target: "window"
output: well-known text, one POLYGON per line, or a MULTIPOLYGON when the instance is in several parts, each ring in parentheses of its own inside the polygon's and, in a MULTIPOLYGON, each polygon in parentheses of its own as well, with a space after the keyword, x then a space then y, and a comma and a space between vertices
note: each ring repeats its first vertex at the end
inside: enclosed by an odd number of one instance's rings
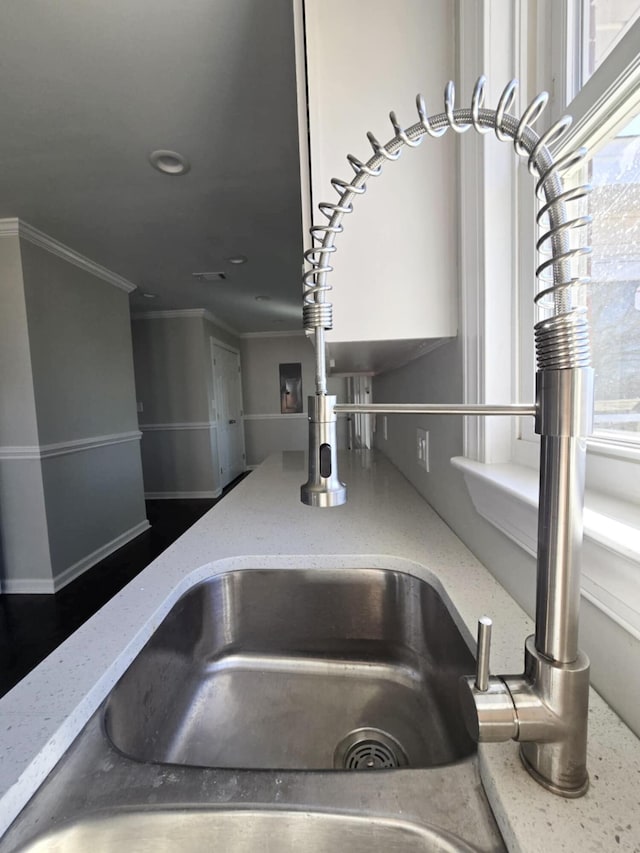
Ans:
MULTIPOLYGON (((566 93, 567 104, 560 104, 556 113, 567 112, 574 117, 574 125, 556 155, 585 144, 591 153, 585 167, 587 180, 594 188, 587 201, 594 220, 589 237, 593 250, 587 270, 593 281, 585 292, 591 322, 593 359, 596 378, 595 432, 589 442, 588 488, 637 505, 640 499, 640 403, 640 310, 636 307, 640 285, 640 51, 640 0, 574 0, 574 15, 565 17, 565 52, 555 55, 564 59, 563 73, 574 89, 566 93), (581 56, 582 76, 571 77, 568 70, 576 66, 575 55, 581 56)), ((585 174, 573 178, 583 182, 585 174)))
POLYGON ((586 144, 593 153, 580 178, 594 186, 588 201, 588 212, 594 217, 589 240, 593 250, 586 272, 593 281, 586 294, 592 333, 593 362, 596 376, 594 435, 597 441, 611 446, 640 444, 640 307, 635 307, 640 301, 640 111, 636 95, 630 87, 639 81, 637 48, 639 31, 640 2, 636 0, 583 0, 574 4, 574 15, 568 17, 565 35, 565 74, 571 82, 566 93, 567 111, 577 119, 576 130, 563 145, 586 144), (572 67, 580 69, 572 79, 567 70, 572 67))
MULTIPOLYGON (((640 138, 640 0, 568 0, 533 3, 502 4, 503 16, 491 15, 477 37, 478 21, 461 19, 461 47, 463 79, 480 65, 497 85, 516 75, 521 81, 520 112, 541 89, 553 93, 550 104, 539 124, 539 133, 566 112, 574 116, 574 124, 554 152, 556 158, 585 144, 591 152, 583 173, 567 176, 566 181, 591 182, 595 189, 587 200, 595 221, 585 241, 594 247, 585 271, 594 282, 582 292, 591 316, 596 389, 596 430, 588 442, 582 586, 583 595, 627 632, 640 639, 640 411, 640 138), (511 58, 503 48, 510 38, 516 50, 511 58)), ((466 402, 532 401, 535 369, 533 348, 536 212, 533 182, 523 162, 513 171, 512 197, 502 188, 499 206, 492 208, 496 171, 508 157, 494 161, 491 146, 462 138, 461 219, 465 396, 466 402), (500 216, 515 223, 512 234, 498 233, 495 225, 500 216), (476 194, 482 214, 477 222, 469 218, 476 194), (510 354, 502 340, 499 348, 492 345, 498 335, 510 338, 510 354), (518 280, 517 299, 512 303, 511 275, 518 280), (496 303, 503 313, 498 327, 493 317, 496 303), (510 394, 507 363, 515 365, 510 394), (475 307, 479 301, 490 308, 484 314, 475 307)), ((489 437, 482 422, 470 426, 465 437, 465 456, 453 460, 464 476, 477 512, 532 555, 536 549, 538 440, 530 418, 515 422, 510 436, 501 432, 489 437)), ((495 91, 487 102, 493 107, 497 102, 495 91)))
POLYGON ((590 263, 591 284, 588 299, 595 377, 594 433, 602 439, 640 441, 640 117, 635 117, 591 159, 589 171, 593 191, 589 199, 589 210, 593 217, 590 242, 594 250, 590 263))
POLYGON ((580 27, 577 46, 579 51, 580 65, 580 81, 583 86, 586 82, 626 34, 638 15, 638 0, 591 0, 583 5, 579 12, 580 27))
MULTIPOLYGON (((586 203, 594 221, 585 241, 594 249, 584 271, 593 280, 582 295, 589 309, 596 394, 594 436, 589 442, 591 454, 589 468, 590 487, 623 499, 638 496, 637 490, 628 492, 629 469, 601 476, 605 466, 594 458, 604 452, 608 458, 635 459, 640 465, 640 311, 636 307, 640 285, 640 60, 640 0, 572 0, 543 7, 547 34, 538 47, 538 73, 534 89, 554 92, 550 109, 554 119, 568 112, 575 120, 571 130, 554 152, 556 157, 585 144, 591 155, 579 173, 565 178, 566 183, 590 183, 594 188, 586 203), (563 35, 558 49, 558 31, 563 35), (543 61, 551 53, 551 63, 543 61)), ((534 368, 530 329, 535 317, 530 305, 535 258, 529 253, 533 218, 530 183, 527 175, 519 184, 520 297, 518 394, 522 400, 531 399, 534 368)), ((521 464, 537 465, 537 440, 530 422, 523 420, 514 436, 511 457, 521 464)))

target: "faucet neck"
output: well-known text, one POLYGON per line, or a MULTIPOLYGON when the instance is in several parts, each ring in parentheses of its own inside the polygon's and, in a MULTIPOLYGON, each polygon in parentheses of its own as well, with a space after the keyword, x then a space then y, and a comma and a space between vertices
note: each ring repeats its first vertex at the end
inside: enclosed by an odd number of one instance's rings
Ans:
POLYGON ((578 655, 578 628, 580 601, 581 554, 583 533, 583 504, 586 458, 586 437, 591 433, 593 404, 593 370, 587 367, 558 370, 542 370, 537 373, 537 402, 536 431, 540 436, 540 475, 538 521, 536 617, 536 649, 552 661, 567 663, 575 661, 578 655))

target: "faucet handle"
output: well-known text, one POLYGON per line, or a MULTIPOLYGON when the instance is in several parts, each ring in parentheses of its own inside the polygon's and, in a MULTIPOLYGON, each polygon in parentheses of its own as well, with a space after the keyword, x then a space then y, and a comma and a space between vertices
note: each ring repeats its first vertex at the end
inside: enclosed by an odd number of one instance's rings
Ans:
POLYGON ((477 646, 476 671, 475 684, 476 689, 481 692, 487 692, 489 686, 490 668, 490 653, 492 621, 486 614, 478 619, 477 646))
POLYGON ((461 708, 466 727, 473 739, 479 742, 497 742, 518 738, 518 717, 510 688, 507 683, 508 676, 490 676, 490 651, 492 620, 487 616, 482 616, 478 622, 476 670, 475 676, 463 676, 460 680, 461 708))

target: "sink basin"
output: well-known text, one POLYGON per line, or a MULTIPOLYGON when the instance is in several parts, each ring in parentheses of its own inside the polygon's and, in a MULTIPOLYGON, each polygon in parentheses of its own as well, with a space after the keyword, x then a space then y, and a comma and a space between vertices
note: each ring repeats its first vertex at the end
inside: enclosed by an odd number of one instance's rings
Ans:
MULTIPOLYGON (((329 769, 424 768, 450 764, 472 754, 476 747, 466 732, 458 707, 457 680, 474 669, 474 659, 436 589, 422 580, 403 573, 374 569, 334 570, 248 570, 225 573, 197 586, 178 601, 111 693, 105 711, 106 731, 114 746, 127 757, 140 761, 220 768, 311 770, 329 769)), ((293 823, 303 831, 304 819, 297 816, 293 823)))
POLYGON ((312 812, 236 810, 203 810, 179 811, 175 810, 109 814, 86 819, 43 836, 22 849, 23 853, 44 853, 51 850, 60 853, 85 853, 88 849, 102 853, 118 853, 122 851, 145 850, 161 853, 179 850, 183 853, 242 853, 294 851, 309 853, 333 853, 337 850, 348 850, 352 853, 427 853, 472 853, 473 849, 455 837, 431 827, 422 827, 399 820, 312 812))
POLYGON ((377 853, 423 851, 446 853, 505 853, 504 844, 482 787, 475 750, 459 717, 457 677, 473 671, 474 660, 436 589, 414 577, 386 570, 351 570, 244 570, 220 575, 192 589, 174 607, 1 840, 0 853, 112 853, 132 850, 244 853, 281 851, 377 853), (399 768, 380 772, 343 773, 343 769, 399 768))

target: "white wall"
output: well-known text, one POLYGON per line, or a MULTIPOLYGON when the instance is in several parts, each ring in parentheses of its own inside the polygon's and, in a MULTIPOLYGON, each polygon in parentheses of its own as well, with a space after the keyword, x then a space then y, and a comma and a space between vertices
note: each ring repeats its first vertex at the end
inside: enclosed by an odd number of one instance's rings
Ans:
POLYGON ((42 245, 35 245, 17 234, 0 238, 0 284, 3 296, 2 325, 2 383, 0 389, 0 508, 3 590, 9 592, 53 592, 149 526, 145 514, 133 378, 128 293, 84 267, 59 256, 42 245))
MULTIPOLYGON (((251 467, 260 464, 269 454, 282 450, 307 450, 308 441, 307 397, 315 393, 315 368, 313 344, 301 333, 282 335, 246 335, 241 337, 241 349, 245 436, 247 463, 251 467), (302 365, 302 389, 304 410, 302 414, 281 414, 280 401, 279 364, 298 362, 302 365)), ((328 384, 329 393, 337 394, 340 400, 345 400, 345 379, 331 378, 328 384)), ((346 446, 346 419, 340 418, 338 426, 338 440, 341 447, 346 446)))
MULTIPOLYGON (((442 113, 444 85, 455 76, 455 0, 369 0, 365 3, 340 0, 305 0, 309 129, 314 223, 327 224, 317 207, 320 202, 337 203, 338 197, 330 182, 333 177, 351 182, 354 172, 346 157, 349 153, 365 163, 374 153, 366 135, 370 130, 382 145, 395 134, 388 115, 394 109, 403 128, 417 123, 416 94, 423 93, 429 113, 442 113)), ((384 163, 383 177, 369 179, 366 194, 353 200, 354 213, 344 217, 345 234, 336 237, 337 252, 331 256, 332 273, 327 278, 334 288, 329 298, 334 304, 334 329, 327 335, 330 342, 376 341, 449 337, 456 334, 456 134, 437 141, 426 137, 417 152, 406 147, 397 163, 384 163), (410 313, 403 309, 407 301, 416 308, 410 313)))

